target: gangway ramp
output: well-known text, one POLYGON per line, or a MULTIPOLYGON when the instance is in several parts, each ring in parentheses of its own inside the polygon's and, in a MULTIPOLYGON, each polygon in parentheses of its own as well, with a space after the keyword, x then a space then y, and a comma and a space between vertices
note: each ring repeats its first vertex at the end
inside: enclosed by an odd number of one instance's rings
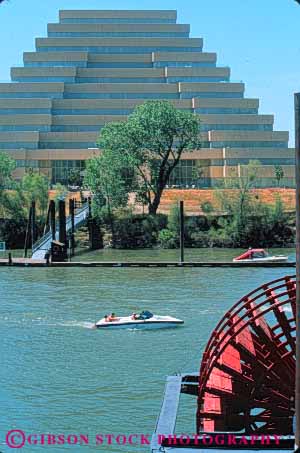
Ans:
MULTIPOLYGON (((40 260, 45 258, 46 253, 51 249, 52 235, 52 231, 50 230, 36 242, 33 244, 32 251, 32 259, 40 260)), ((74 224, 75 230, 82 226, 86 221, 88 217, 89 213, 89 204, 85 203, 80 209, 76 209, 74 217, 74 224)), ((66 233, 70 232, 72 228, 72 221, 71 216, 68 216, 66 220, 66 233)), ((59 229, 57 226, 55 233, 55 239, 58 240, 59 238, 59 229)))

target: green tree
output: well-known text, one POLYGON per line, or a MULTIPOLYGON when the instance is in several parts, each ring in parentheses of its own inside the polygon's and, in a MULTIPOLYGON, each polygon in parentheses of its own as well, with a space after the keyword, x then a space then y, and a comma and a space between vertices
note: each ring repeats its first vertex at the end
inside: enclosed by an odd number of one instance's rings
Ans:
POLYGON ((128 198, 131 187, 133 183, 131 178, 124 165, 122 159, 119 159, 118 153, 113 150, 108 149, 100 155, 89 160, 86 162, 85 183, 91 190, 94 195, 98 208, 106 207, 109 214, 110 214, 113 208, 125 207, 128 202, 128 198))
POLYGON ((129 196, 130 189, 133 184, 129 173, 124 166, 117 153, 113 150, 106 150, 106 152, 87 161, 84 183, 89 187, 93 194, 93 208, 94 214, 106 223, 110 225, 113 243, 114 243, 114 219, 113 210, 127 205, 129 196))
POLYGON ((56 195, 55 196, 55 200, 56 202, 60 200, 65 200, 68 194, 68 190, 67 189, 64 185, 60 183, 56 183, 53 187, 53 191, 54 190, 56 195))
POLYGON ((258 160, 251 160, 247 166, 243 166, 243 173, 239 179, 238 177, 238 192, 236 216, 237 216, 237 227, 240 234, 241 234, 246 225, 247 221, 247 209, 251 200, 250 190, 254 188, 257 178, 258 170, 261 165, 258 160))
POLYGON ((204 214, 208 215, 213 213, 214 209, 214 207, 210 201, 206 201, 202 203, 201 204, 201 209, 204 214))
POLYGON ((49 190, 47 178, 37 173, 31 172, 22 177, 21 188, 24 196, 27 201, 27 207, 29 208, 32 201, 36 202, 37 209, 38 209, 42 217, 44 217, 47 209, 49 195, 48 197, 48 188, 49 190))
POLYGON ((79 168, 72 168, 69 170, 68 177, 68 184, 81 187, 82 185, 82 180, 81 173, 79 168))
POLYGON ((220 226, 227 231, 229 236, 232 238, 232 242, 237 245, 244 242, 244 241, 247 236, 249 217, 252 212, 253 198, 250 190, 255 187, 257 180, 257 176, 261 163, 257 160, 251 160, 248 165, 243 165, 241 169, 241 176, 237 178, 228 178, 225 182, 225 189, 233 189, 229 195, 228 190, 220 190, 216 192, 220 202, 222 210, 228 214, 228 219, 219 220, 220 226))
POLYGON ((12 217, 17 218, 24 218, 25 214, 24 207, 24 200, 21 193, 19 185, 14 181, 12 177, 12 173, 16 166, 16 161, 7 154, 3 152, 0 152, 0 216, 4 218, 8 218, 12 217), (14 190, 5 190, 9 188, 14 190))
POLYGON ((205 180, 206 176, 207 178, 208 171, 210 164, 209 160, 205 159, 206 160, 200 159, 202 160, 197 160, 196 159, 195 164, 192 168, 192 184, 197 186, 198 188, 200 184, 200 180, 205 180))
POLYGON ((77 186, 79 189, 81 201, 83 201, 84 198, 83 193, 83 178, 81 174, 81 172, 79 168, 72 168, 69 170, 68 177, 68 184, 72 186, 77 186))
POLYGON ((16 185, 13 191, 12 190, 0 192, 0 217, 7 218, 5 219, 12 218, 18 221, 23 221, 27 216, 26 205, 26 201, 21 190, 19 185, 16 185))
POLYGON ((274 168, 274 172, 278 187, 280 186, 280 182, 283 178, 284 177, 284 173, 283 168, 279 165, 275 165, 274 168))
POLYGON ((173 232, 176 236, 178 239, 180 232, 180 208, 178 202, 171 207, 170 212, 168 218, 168 229, 173 232))
POLYGON ((178 238, 177 238, 175 233, 172 231, 168 229, 162 229, 159 233, 159 238, 158 236, 160 246, 165 249, 167 249, 171 248, 171 249, 179 247, 178 246, 178 238))
POLYGON ((12 173, 16 166, 16 163, 14 159, 13 159, 7 154, 3 152, 0 152, 0 190, 2 190, 11 185, 12 181, 12 173))
POLYGON ((131 190, 136 192, 140 200, 144 201, 148 206, 149 214, 156 214, 163 191, 173 170, 177 166, 182 155, 185 150, 199 148, 199 117, 189 112, 177 110, 169 101, 149 101, 137 107, 133 113, 128 118, 126 122, 107 124, 102 130, 97 144, 102 150, 105 162, 109 168, 109 173, 114 180, 125 178, 127 174, 132 174, 131 181, 131 190), (120 167, 124 168, 124 173, 120 172, 120 167))

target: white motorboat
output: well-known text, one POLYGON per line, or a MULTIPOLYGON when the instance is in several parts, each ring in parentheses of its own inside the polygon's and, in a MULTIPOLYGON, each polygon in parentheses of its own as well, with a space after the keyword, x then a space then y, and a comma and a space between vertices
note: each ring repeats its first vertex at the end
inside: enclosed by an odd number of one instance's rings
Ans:
POLYGON ((233 259, 233 262, 250 263, 259 263, 263 262, 270 263, 276 263, 276 262, 280 263, 287 262, 288 260, 288 256, 282 255, 273 255, 269 254, 266 250, 262 249, 254 249, 250 248, 248 251, 237 257, 233 259))
POLYGON ((135 329, 154 329, 176 327, 184 324, 184 321, 170 316, 163 316, 155 315, 149 312, 143 312, 139 315, 133 315, 129 316, 121 317, 111 320, 108 318, 103 318, 96 322, 95 327, 103 329, 116 329, 120 328, 135 329))

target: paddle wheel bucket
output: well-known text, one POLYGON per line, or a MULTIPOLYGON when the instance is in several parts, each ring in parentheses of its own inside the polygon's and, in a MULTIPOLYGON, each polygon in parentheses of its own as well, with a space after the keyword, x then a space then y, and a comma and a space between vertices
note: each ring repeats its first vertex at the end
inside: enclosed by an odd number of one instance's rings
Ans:
POLYGON ((296 282, 294 276, 288 276, 263 285, 242 298, 225 314, 213 332, 204 352, 200 369, 198 391, 197 432, 243 432, 247 434, 270 434, 293 435, 293 419, 295 408, 294 398, 295 386, 295 361, 296 347, 295 343, 296 327, 295 319, 296 313, 296 282))

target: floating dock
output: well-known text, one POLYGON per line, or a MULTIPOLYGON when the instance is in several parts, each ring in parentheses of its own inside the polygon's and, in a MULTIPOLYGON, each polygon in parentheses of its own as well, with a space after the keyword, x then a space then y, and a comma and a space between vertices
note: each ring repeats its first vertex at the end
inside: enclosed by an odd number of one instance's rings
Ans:
POLYGON ((294 262, 272 263, 252 263, 230 262, 214 262, 208 261, 204 262, 194 261, 186 261, 182 262, 174 261, 97 261, 78 261, 54 262, 43 260, 37 260, 29 258, 14 258, 10 259, 0 259, 0 266, 21 267, 99 267, 106 267, 110 268, 121 267, 133 267, 137 268, 144 267, 210 267, 250 268, 248 267, 255 268, 259 267, 268 268, 294 268, 297 264, 294 262))

